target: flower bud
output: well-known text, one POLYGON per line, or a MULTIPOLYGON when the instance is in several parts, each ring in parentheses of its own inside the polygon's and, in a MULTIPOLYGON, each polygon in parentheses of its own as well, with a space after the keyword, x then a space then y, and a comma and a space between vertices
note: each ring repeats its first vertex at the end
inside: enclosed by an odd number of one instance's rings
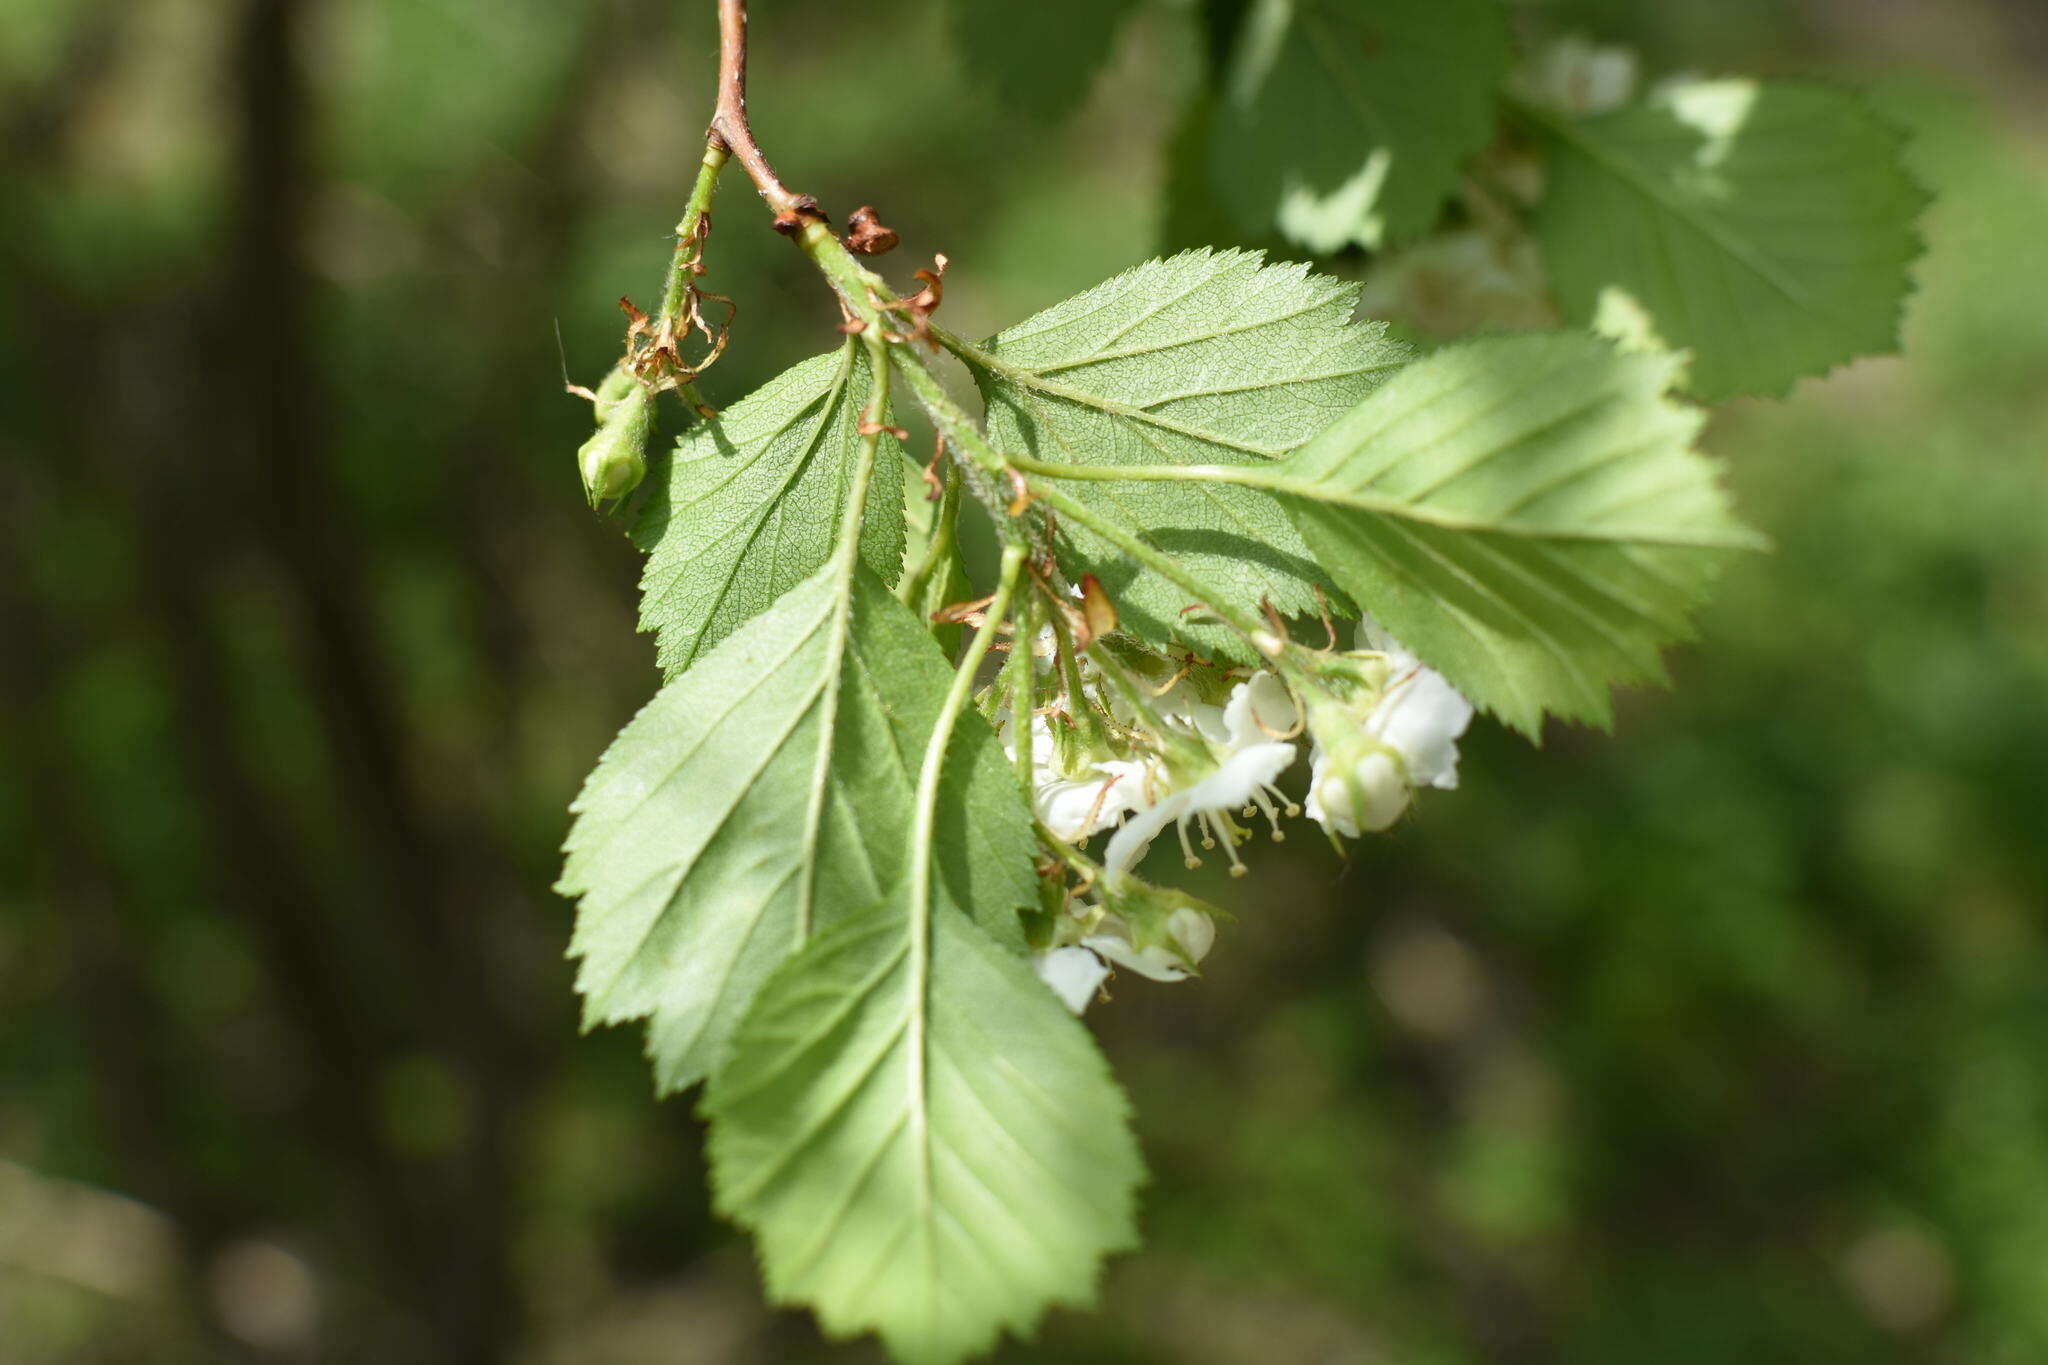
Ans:
POLYGON ((646 473, 645 444, 648 436, 653 403, 651 395, 628 374, 626 380, 629 390, 608 400, 605 395, 614 385, 609 377, 599 395, 600 428, 578 449, 578 466, 589 505, 595 510, 608 501, 626 497, 640 482, 646 473))
POLYGON ((1391 827, 1409 805, 1412 789, 1398 753, 1361 736, 1360 741, 1330 755, 1328 763, 1318 765, 1311 797, 1314 816, 1341 833, 1379 832, 1391 827))
POLYGON ((1158 981, 1178 981, 1192 974, 1213 947, 1215 936, 1214 908, 1180 891, 1156 887, 1126 877, 1114 891, 1106 892, 1102 917, 1081 942, 1114 964, 1158 981))
MULTIPOLYGON (((1388 828, 1405 812, 1416 787, 1455 788, 1458 741, 1473 715, 1473 706, 1444 679, 1375 627, 1367 626, 1383 671, 1378 684, 1352 691, 1340 685, 1314 690, 1307 699, 1308 725, 1315 751, 1306 812, 1334 834, 1351 837, 1388 828)), ((1372 661, 1362 655, 1354 656, 1362 666, 1372 661)))
POLYGON ((594 395, 595 416, 601 425, 609 419, 622 401, 637 392, 644 392, 632 369, 622 361, 610 371, 594 395))

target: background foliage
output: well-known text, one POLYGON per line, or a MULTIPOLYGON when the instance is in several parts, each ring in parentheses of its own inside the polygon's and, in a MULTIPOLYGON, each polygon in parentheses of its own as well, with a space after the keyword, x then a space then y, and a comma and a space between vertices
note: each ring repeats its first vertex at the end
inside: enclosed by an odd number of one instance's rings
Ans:
MULTIPOLYGON (((553 323, 581 380, 613 358, 620 320, 597 302, 655 284, 710 98, 709 7, 642 0, 16 0, 0 30, 0 1290, 0 1361, 843 1359, 801 1315, 763 1311, 743 1239, 709 1213, 690 1104, 653 1105, 633 1030, 576 1039, 565 903, 549 894, 568 797, 653 679, 653 642, 632 632, 636 555, 583 510, 571 461, 588 409, 562 394, 553 323)), ((1124 984, 1091 1018, 1133 1094, 1154 1179, 1141 1212, 1149 1250, 1116 1265, 1100 1316, 1059 1315, 1014 1361, 2037 1361, 2048 1351, 2048 432, 2042 21, 2031 4, 1770 0, 1678 7, 1589 0, 1543 8, 1542 23, 1641 44, 1650 68, 1825 75, 1874 85, 1938 201, 1901 361, 1870 362, 1724 413, 1707 435, 1778 554, 1738 566, 1674 667, 1677 692, 1625 696, 1614 738, 1555 728, 1540 752, 1490 724, 1468 741, 1464 786, 1346 869, 1307 839, 1265 848, 1203 985, 1124 984)), ((939 6, 787 0, 757 22, 755 122, 789 176, 839 210, 872 200, 915 252, 952 255, 945 316, 960 334, 987 335, 1154 252, 1169 158, 1201 47, 1172 15, 1134 8, 1087 103, 1048 132, 961 71, 939 6), (861 66, 899 73, 878 102, 861 66)), ((740 329, 706 390, 725 403, 829 342, 830 300, 729 187, 707 285, 738 297, 740 329)))

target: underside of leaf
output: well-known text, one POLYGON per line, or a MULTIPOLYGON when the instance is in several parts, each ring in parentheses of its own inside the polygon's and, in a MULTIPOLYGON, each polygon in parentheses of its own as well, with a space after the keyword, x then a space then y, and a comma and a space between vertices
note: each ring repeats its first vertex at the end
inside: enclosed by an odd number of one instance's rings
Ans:
MULTIPOLYGON (((770 971, 821 927, 872 904, 901 874, 917 756, 950 674, 930 637, 872 575, 860 569, 845 577, 828 568, 795 589, 664 688, 616 740, 579 796, 560 891, 582 899, 571 954, 583 960, 578 978, 587 1027, 645 1017, 659 1089, 684 1089, 720 1065, 739 1018, 770 971)), ((1029 816, 992 735, 978 720, 954 738, 940 868, 964 903, 987 908, 990 929, 1018 941, 1013 904, 1031 894, 1029 816)))
POLYGON ((875 1330, 905 1365, 947 1365, 988 1349, 1001 1331, 1028 1332, 1048 1305, 1089 1300, 1102 1257, 1135 1244, 1134 1195, 1143 1171, 1128 1127, 1126 1102, 1088 1036, 1016 954, 1005 951, 944 899, 922 920, 899 893, 816 939, 769 982, 741 1029, 732 1065, 713 1080, 705 1099, 717 1207, 756 1232, 771 1297, 813 1306, 827 1331, 840 1336, 875 1330))
MULTIPOLYGON (((1110 465, 1264 464, 1295 448, 1377 386, 1407 359, 1404 348, 1386 339, 1384 324, 1352 322, 1357 288, 1294 265, 1268 265, 1259 253, 1199 250, 1144 264, 962 353, 985 397, 991 444, 1047 461, 1110 465)), ((1317 585, 1330 586, 1280 507, 1260 491, 1226 483, 1128 483, 1073 485, 1071 493, 1148 540, 1215 588, 1219 601, 1253 613, 1267 600, 1284 613, 1315 612, 1317 585)), ((1188 595, 1077 527, 1063 526, 1060 534, 1077 570, 1096 573, 1111 593, 1128 628, 1155 642, 1182 641, 1216 658, 1245 660, 1245 647, 1233 633, 1188 619, 1188 595)))
POLYGON ((1729 551, 1761 544, 1734 518, 1711 462, 1690 448, 1702 417, 1665 397, 1678 363, 1670 356, 1624 353, 1591 336, 1558 334, 1484 340, 1447 349, 1417 362, 1279 467, 1273 485, 1322 561, 1364 608, 1474 701, 1534 736, 1544 714, 1607 724, 1613 683, 1662 678, 1659 647, 1690 636, 1690 616, 1729 551))
MULTIPOLYGON (((851 341, 834 351, 802 362, 684 435, 666 465, 653 473, 654 490, 633 531, 635 542, 649 554, 642 581, 641 629, 656 633, 658 660, 666 676, 674 677, 726 636, 818 570, 829 558, 854 469, 859 423, 872 384, 866 353, 851 341)), ((887 436, 868 494, 861 549, 863 560, 885 581, 894 582, 902 559, 901 465, 887 436)))

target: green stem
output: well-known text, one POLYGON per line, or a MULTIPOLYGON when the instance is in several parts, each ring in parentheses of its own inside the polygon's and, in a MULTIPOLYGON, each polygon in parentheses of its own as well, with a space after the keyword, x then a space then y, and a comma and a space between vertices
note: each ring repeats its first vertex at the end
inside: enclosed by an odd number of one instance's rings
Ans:
MULTIPOLYGON (((908 1047, 912 1068, 911 1087, 913 1095, 926 1095, 926 1041, 924 1034, 931 968, 934 857, 938 790, 953 730, 973 691, 974 678, 1011 603, 1026 560, 1024 547, 1013 543, 1005 548, 998 586, 982 628, 975 635, 956 669, 924 751, 914 802, 912 830, 908 850, 910 866, 909 901, 911 922, 909 967, 916 1006, 910 1013, 908 1047)), ((921 1127, 925 1119, 923 1104, 918 1104, 910 1118, 914 1127, 921 1127)), ((912 1134, 914 1150, 927 1150, 925 1133, 912 1134)))
POLYGON ((889 384, 887 364, 878 342, 871 340, 865 343, 873 375, 869 402, 863 411, 862 430, 847 501, 839 527, 833 562, 837 571, 852 573, 852 559, 857 555, 868 492, 877 460, 887 411, 889 384))
POLYGON ((859 263, 825 223, 814 218, 805 218, 794 239, 840 298, 851 315, 865 324, 867 330, 879 333, 888 330, 888 319, 880 304, 895 298, 885 281, 859 263))
POLYGON ((943 477, 943 489, 938 507, 934 510, 932 530, 920 562, 904 575, 897 589, 898 599, 914 610, 918 609, 935 574, 939 572, 954 552, 957 541, 957 524, 960 505, 960 482, 954 470, 948 464, 943 477))
POLYGON ((1188 594, 1192 602, 1196 602, 1242 634, 1261 654, 1277 658, 1284 648, 1265 622, 1227 603, 1212 601, 1213 591, 1189 573, 1174 558, 1162 552, 1122 526, 1097 514, 1091 507, 1060 490, 1034 480, 1027 485, 1030 495, 1064 518, 1083 527, 1188 594))
POLYGON ((1033 790, 1035 743, 1032 721, 1035 705, 1034 610, 1035 602, 1031 593, 1026 592, 1018 603, 1014 617, 1009 657, 1006 662, 1011 707, 1013 760, 1018 778, 1028 800, 1033 790))
POLYGON ((1154 704, 1155 698, 1150 689, 1131 674, 1110 650, 1100 650, 1093 657, 1098 672, 1113 690, 1117 691, 1135 714, 1148 719, 1147 730, 1171 769, 1199 770, 1207 755, 1206 747, 1162 720, 1154 704))
POLYGON ((1069 868, 1081 876, 1085 884, 1097 880, 1101 871, 1100 864, 1057 835, 1042 822, 1034 821, 1035 832, 1041 844, 1051 851, 1069 868))
POLYGON ((1077 654, 1062 604, 1054 602, 1048 612, 1048 619, 1055 633, 1055 657, 1068 698, 1068 714, 1087 750, 1098 754, 1107 748, 1107 734, 1093 704, 1089 701, 1079 669, 1077 654))
POLYGON ((700 237, 720 173, 730 156, 721 143, 714 141, 707 143, 686 207, 675 229, 677 240, 658 316, 658 322, 671 322, 678 316, 701 259, 702 244, 700 237))
POLYGON ((992 477, 1002 478, 1009 468, 1005 457, 990 444, 969 415, 955 403, 921 356, 917 355, 907 344, 891 347, 908 384, 951 448, 992 477))
POLYGON ((1023 473, 1064 480, 1094 482, 1126 481, 1135 482, 1227 482, 1265 489, 1286 487, 1285 480, 1256 465, 1198 464, 1091 465, 1044 461, 1011 453, 1003 457, 1009 467, 1023 473))
POLYGON ((1027 558, 1025 547, 1013 543, 1004 549, 997 589, 989 605, 984 623, 971 640, 956 669, 924 753, 915 802, 912 841, 912 891, 914 901, 928 893, 937 789, 954 725, 972 695, 975 677, 989 650, 1004 618, 1008 615, 1027 558))

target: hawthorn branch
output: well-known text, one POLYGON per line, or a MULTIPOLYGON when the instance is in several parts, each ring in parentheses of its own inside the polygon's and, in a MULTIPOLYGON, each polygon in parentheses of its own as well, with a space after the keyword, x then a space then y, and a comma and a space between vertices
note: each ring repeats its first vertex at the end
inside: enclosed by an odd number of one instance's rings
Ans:
POLYGON ((747 0, 719 0, 720 58, 717 104, 707 137, 722 146, 743 167, 776 215, 778 229, 794 233, 806 217, 825 219, 814 198, 789 191, 769 163, 753 135, 746 110, 747 0))

